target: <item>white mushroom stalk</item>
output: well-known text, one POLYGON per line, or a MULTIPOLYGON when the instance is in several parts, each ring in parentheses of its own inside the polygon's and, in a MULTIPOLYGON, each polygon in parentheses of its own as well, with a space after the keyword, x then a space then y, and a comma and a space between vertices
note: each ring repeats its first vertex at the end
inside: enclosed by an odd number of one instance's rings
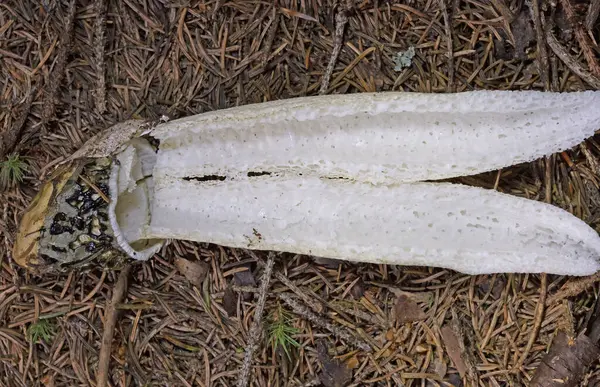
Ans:
POLYGON ((555 93, 537 92, 481 91, 449 94, 390 93, 311 97, 257 104, 197 115, 158 125, 148 135, 160 142, 156 150, 143 138, 135 138, 115 155, 118 162, 112 163, 109 184, 111 200, 108 210, 116 247, 134 259, 149 259, 166 239, 182 239, 245 248, 308 254, 351 261, 442 267, 470 274, 517 272, 588 275, 600 269, 600 236, 582 220, 555 206, 479 188, 430 181, 475 174, 533 160, 575 146, 600 128, 600 92, 555 93))

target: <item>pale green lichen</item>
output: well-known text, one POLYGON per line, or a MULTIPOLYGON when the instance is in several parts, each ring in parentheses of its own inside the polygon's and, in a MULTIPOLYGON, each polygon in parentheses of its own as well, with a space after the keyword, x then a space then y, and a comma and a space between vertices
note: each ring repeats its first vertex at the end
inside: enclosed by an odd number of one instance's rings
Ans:
POLYGON ((405 68, 409 68, 412 64, 412 60, 415 55, 415 48, 412 46, 405 51, 400 51, 392 58, 395 64, 395 71, 401 71, 405 68))

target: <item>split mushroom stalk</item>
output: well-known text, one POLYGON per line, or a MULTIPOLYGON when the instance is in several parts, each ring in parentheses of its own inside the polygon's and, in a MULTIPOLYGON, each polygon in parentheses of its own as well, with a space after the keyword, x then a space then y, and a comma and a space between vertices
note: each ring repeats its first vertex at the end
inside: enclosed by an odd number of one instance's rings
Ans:
MULTIPOLYGON (((122 145, 110 166, 107 233, 115 237, 111 244, 78 255, 69 253, 71 264, 103 251, 118 250, 135 259, 147 259, 160 249, 164 240, 175 238, 245 248, 301 253, 352 261, 442 267, 470 274, 517 272, 589 275, 600 269, 600 236, 584 222, 558 207, 485 189, 431 181, 489 171, 532 160, 573 147, 594 134, 600 126, 600 92, 553 93, 530 91, 480 91, 449 94, 390 93, 309 97, 250 105, 192 116, 159 125, 150 131, 148 139, 160 142, 157 148, 140 136, 122 145)), ((38 250, 15 247, 15 256, 21 264, 61 261, 60 254, 48 254, 54 241, 41 232, 38 250)), ((43 213, 46 218, 57 215, 55 210, 41 211, 32 207, 30 213, 43 213)), ((86 246, 71 246, 82 251, 86 246)), ((63 243, 59 249, 71 248, 63 243)))

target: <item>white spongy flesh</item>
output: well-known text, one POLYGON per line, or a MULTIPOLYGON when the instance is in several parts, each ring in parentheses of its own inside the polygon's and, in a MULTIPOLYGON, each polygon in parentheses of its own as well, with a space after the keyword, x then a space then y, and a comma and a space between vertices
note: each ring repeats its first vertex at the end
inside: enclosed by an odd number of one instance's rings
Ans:
POLYGON ((573 147, 600 129, 600 91, 557 93, 533 91, 475 91, 443 94, 388 92, 298 98, 250 105, 200 114, 162 124, 152 131, 152 135, 161 141, 157 170, 166 176, 198 176, 215 175, 243 179, 249 172, 298 173, 320 177, 341 177, 378 184, 432 180, 475 174, 534 160, 543 156, 573 147))
POLYGON ((581 220, 555 206, 478 188, 442 183, 412 183, 381 186, 338 179, 325 179, 303 176, 261 176, 246 180, 198 181, 167 177, 155 181, 155 199, 151 207, 152 219, 146 238, 172 238, 213 243, 232 247, 293 252, 352 261, 442 267, 469 274, 507 273, 546 273, 568 275, 589 275, 599 270, 600 240, 595 232, 581 220))

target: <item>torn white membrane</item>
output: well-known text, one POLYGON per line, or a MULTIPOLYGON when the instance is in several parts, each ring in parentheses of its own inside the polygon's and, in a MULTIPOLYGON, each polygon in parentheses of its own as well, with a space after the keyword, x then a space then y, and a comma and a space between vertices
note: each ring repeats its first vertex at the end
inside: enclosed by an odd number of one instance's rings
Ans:
POLYGON ((152 135, 160 140, 160 148, 155 159, 147 155, 139 144, 127 148, 120 156, 128 155, 113 174, 111 193, 119 192, 114 215, 128 247, 145 242, 145 252, 133 247, 137 259, 148 259, 158 240, 172 238, 214 243, 226 246, 300 253, 352 261, 442 267, 470 274, 515 272, 589 275, 600 269, 600 239, 597 233, 578 218, 554 206, 485 189, 442 183, 425 183, 421 181, 475 173, 524 162, 574 146, 594 133, 600 122, 600 92, 559 94, 532 92, 475 92, 471 93, 430 95, 395 93, 319 97, 254 105, 194 116, 156 127, 152 135))
POLYGON ((117 156, 113 164, 109 181, 109 187, 111 199, 108 210, 109 219, 118 244, 129 257, 139 260, 147 260, 162 248, 162 241, 147 237, 146 228, 150 223, 151 215, 150 209, 154 200, 154 180, 152 174, 156 161, 157 156, 154 150, 146 140, 137 138, 130 141, 129 146, 117 156))

